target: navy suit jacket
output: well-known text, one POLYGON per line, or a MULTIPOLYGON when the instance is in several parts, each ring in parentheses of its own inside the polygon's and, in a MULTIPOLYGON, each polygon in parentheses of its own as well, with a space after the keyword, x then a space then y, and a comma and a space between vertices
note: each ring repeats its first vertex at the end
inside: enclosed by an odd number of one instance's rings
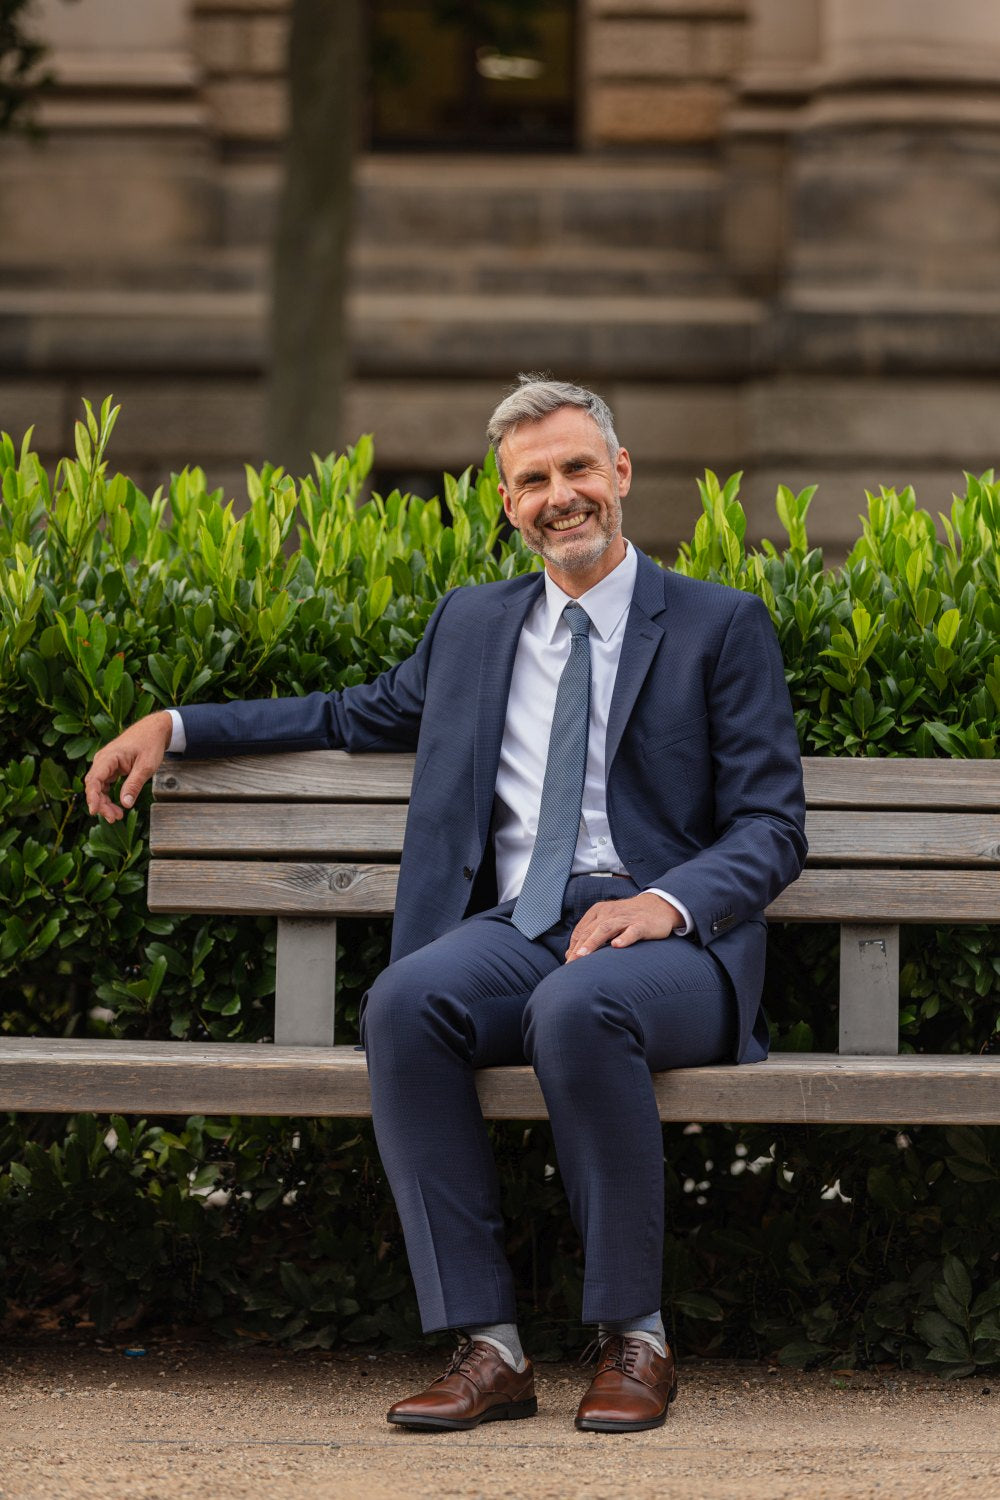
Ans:
MULTIPOLYGON (((669 890, 693 915, 693 940, 708 947, 732 979, 740 1011, 737 1061, 755 1061, 767 1054, 767 1031, 760 1008, 766 944, 764 909, 800 872, 806 851, 800 754, 779 649, 767 610, 757 596, 664 571, 641 552, 606 733, 607 811, 614 847, 637 884, 669 890)), ((541 573, 451 591, 440 601, 414 654, 369 684, 327 694, 184 707, 187 753, 196 757, 297 749, 417 750, 397 895, 391 957, 401 957, 453 928, 480 903, 492 882, 491 814, 514 655, 525 615, 544 585, 541 573)))

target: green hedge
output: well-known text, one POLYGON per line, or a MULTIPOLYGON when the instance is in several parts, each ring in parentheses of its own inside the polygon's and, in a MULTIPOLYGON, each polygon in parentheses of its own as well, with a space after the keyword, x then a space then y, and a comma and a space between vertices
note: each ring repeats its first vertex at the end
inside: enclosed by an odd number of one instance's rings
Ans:
MULTIPOLYGON (((159 705, 336 687, 365 680, 411 652, 439 596, 451 586, 509 576, 538 564, 502 527, 494 470, 444 479, 443 504, 396 493, 361 504, 373 460, 370 438, 298 481, 277 469, 247 470, 247 511, 240 517, 195 467, 149 498, 106 464, 115 413, 109 403, 77 425, 76 450, 49 478, 30 446, 3 436, 0 550, 0 844, 0 1028, 4 1033, 266 1040, 273 1029, 273 933, 270 921, 150 916, 144 898, 146 801, 115 827, 89 821, 80 779, 93 750, 135 716, 159 705)), ((402 1346, 420 1339, 399 1233, 367 1122, 41 1119, 9 1117, 0 1130, 0 1261, 7 1319, 93 1321, 99 1330, 189 1321, 300 1347, 379 1339, 402 1346)), ((957 1374, 1000 1367, 1000 1131, 975 1129, 780 1128, 665 1126, 669 1221, 664 1287, 682 1353, 774 1354, 787 1363, 890 1361, 957 1374)), ((701 517, 676 566, 762 595, 778 626, 803 749, 812 754, 994 757, 1000 725, 1000 484, 971 477, 937 530, 910 490, 869 495, 860 538, 843 568, 827 568, 805 530, 811 491, 777 493, 788 545, 746 552, 738 475, 723 486, 709 473, 701 483, 701 517)), ((566 1213, 547 1125, 502 1125, 494 1130, 526 1335, 536 1355, 579 1345, 580 1251, 566 1213)), ((908 1050, 977 1052, 1000 1041, 1000 962, 990 928, 906 930, 900 1044, 908 1050)), ((836 934, 825 928, 773 930, 767 996, 776 1048, 833 1048, 836 1028, 836 934)), ((358 993, 386 957, 386 924, 343 923, 339 1039, 354 1039, 358 993)))

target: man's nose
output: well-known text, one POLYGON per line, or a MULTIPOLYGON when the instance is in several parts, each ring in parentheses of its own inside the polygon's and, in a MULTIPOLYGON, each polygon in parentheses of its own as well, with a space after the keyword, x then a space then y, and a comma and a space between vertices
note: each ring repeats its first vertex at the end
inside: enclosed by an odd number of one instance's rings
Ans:
POLYGON ((550 493, 552 503, 561 506, 572 504, 576 498, 576 494, 570 479, 561 473, 557 473, 552 482, 550 493))

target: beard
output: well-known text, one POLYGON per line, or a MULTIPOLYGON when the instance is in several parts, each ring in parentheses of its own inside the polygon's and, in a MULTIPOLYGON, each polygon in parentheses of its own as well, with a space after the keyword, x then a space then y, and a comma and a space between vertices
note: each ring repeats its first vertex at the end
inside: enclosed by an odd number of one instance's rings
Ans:
POLYGON ((542 514, 534 527, 523 523, 520 528, 523 541, 529 549, 542 557, 544 561, 566 572, 585 571, 600 559, 621 531, 622 513, 617 484, 612 499, 602 506, 590 501, 583 502, 572 508, 596 517, 596 529, 585 524, 581 529, 585 536, 574 529, 559 536, 542 529, 567 512, 554 510, 542 514))

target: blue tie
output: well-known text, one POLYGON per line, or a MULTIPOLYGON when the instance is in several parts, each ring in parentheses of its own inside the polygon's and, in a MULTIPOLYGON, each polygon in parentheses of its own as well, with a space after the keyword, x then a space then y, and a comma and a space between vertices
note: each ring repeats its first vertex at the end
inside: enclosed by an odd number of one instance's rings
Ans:
POLYGON ((523 885, 512 914, 513 925, 530 939, 536 938, 560 921, 565 890, 570 876, 579 833, 588 744, 591 664, 589 640, 591 621, 583 607, 571 601, 562 612, 571 632, 570 655, 558 683, 542 790, 536 838, 523 885))

